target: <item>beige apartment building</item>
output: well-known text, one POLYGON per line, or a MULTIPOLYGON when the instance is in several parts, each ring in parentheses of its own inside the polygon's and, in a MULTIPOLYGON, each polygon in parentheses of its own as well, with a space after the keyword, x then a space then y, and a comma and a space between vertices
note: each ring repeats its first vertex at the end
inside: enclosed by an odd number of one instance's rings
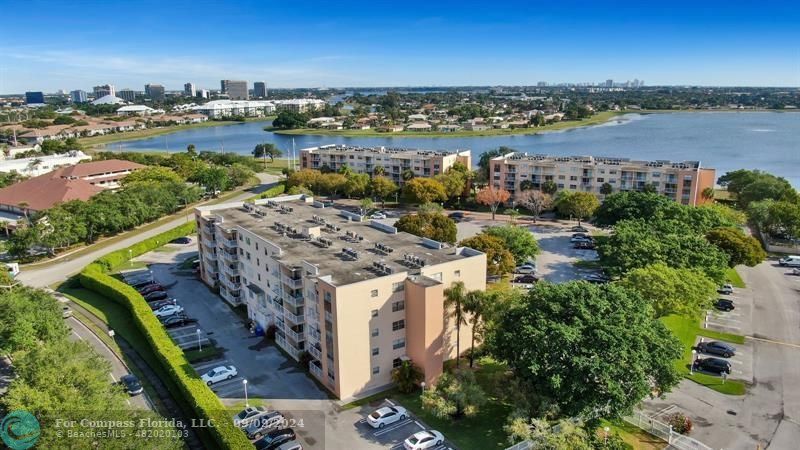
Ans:
MULTIPOLYGON (((250 317, 259 331, 275 326, 277 344, 298 362, 305 351, 310 355, 309 372, 339 398, 350 399, 367 395, 391 384, 391 370, 407 358, 423 369, 426 383, 432 384, 442 372, 444 360, 455 358, 456 326, 444 310, 444 289, 461 280, 468 290, 485 290, 486 255, 470 248, 451 246, 398 231, 394 228, 376 221, 363 221, 360 215, 327 207, 307 196, 297 195, 246 203, 231 203, 197 208, 195 212, 198 226, 201 275, 204 282, 219 289, 220 296, 232 305, 246 305, 250 317)), ((470 326, 461 326, 462 352, 471 335, 470 326)))
POLYGON ((702 191, 708 187, 714 188, 716 170, 702 167, 699 161, 674 162, 661 160, 651 161, 643 161, 620 158, 581 156, 561 157, 514 152, 494 158, 490 161, 490 178, 494 186, 505 189, 516 197, 524 189, 539 189, 543 183, 550 180, 556 183, 559 190, 591 192, 602 198, 601 187, 606 184, 610 185, 612 192, 636 190, 641 191, 649 184, 659 193, 685 205, 700 205, 709 200, 703 198, 702 191))
POLYGON ((380 166, 384 167, 384 174, 398 184, 403 184, 402 174, 406 170, 411 170, 416 177, 431 177, 445 172, 458 161, 470 169, 471 165, 471 156, 469 150, 444 151, 436 151, 396 148, 378 147, 362 147, 332 144, 318 147, 308 148, 301 150, 300 159, 301 168, 320 169, 326 166, 332 170, 338 170, 345 164, 357 173, 373 174, 376 167, 380 166))

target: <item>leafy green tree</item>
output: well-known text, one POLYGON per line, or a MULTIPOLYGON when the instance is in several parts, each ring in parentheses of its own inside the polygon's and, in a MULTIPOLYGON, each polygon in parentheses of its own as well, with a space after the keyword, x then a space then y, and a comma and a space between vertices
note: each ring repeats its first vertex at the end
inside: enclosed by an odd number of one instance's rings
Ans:
POLYGON ((736 194, 738 203, 746 209, 750 203, 763 200, 787 201, 796 203, 798 200, 798 193, 786 179, 758 170, 750 170, 740 169, 726 174, 719 178, 718 183, 722 186, 727 187, 728 191, 732 192, 736 194))
POLYGON ((678 209, 679 205, 665 196, 644 193, 633 191, 624 191, 608 195, 595 213, 595 224, 603 226, 612 226, 622 220, 630 219, 649 218, 654 217, 663 211, 670 211, 669 215, 674 215, 670 212, 678 209))
POLYGON ((716 295, 716 284, 701 272, 693 269, 673 268, 661 263, 658 263, 635 269, 628 273, 622 282, 623 285, 638 292, 642 297, 651 302, 656 318, 672 314, 677 314, 689 317, 695 317, 710 306, 716 295))
POLYGON ((414 178, 406 183, 404 189, 404 195, 409 202, 417 204, 422 204, 434 202, 442 202, 447 200, 447 193, 444 186, 438 181, 430 178, 414 178))
POLYGON ((441 213, 427 213, 421 212, 417 214, 409 214, 401 217, 394 225, 398 230, 419 236, 447 243, 455 243, 457 234, 457 228, 454 221, 441 213))
POLYGON ((307 114, 285 110, 280 112, 276 118, 272 121, 272 126, 277 129, 290 129, 305 128, 309 118, 307 114))
POLYGON ((434 179, 440 183, 441 183, 445 190, 446 194, 448 200, 459 199, 463 194, 466 184, 466 180, 464 176, 461 172, 451 170, 446 173, 435 176, 434 179))
POLYGON ((487 264, 487 275, 501 275, 512 272, 515 267, 515 260, 513 255, 505 245, 504 241, 497 237, 482 233, 462 241, 459 245, 480 251, 486 254, 487 264))
POLYGON ((244 164, 239 163, 235 163, 227 168, 227 176, 229 181, 228 188, 245 185, 247 182, 255 177, 254 171, 244 164))
POLYGON ((562 191, 560 195, 556 198, 555 204, 559 212, 563 215, 577 218, 579 225, 583 219, 591 217, 600 206, 600 202, 594 194, 587 192, 576 192, 562 191))
POLYGON ((337 172, 338 173, 347 177, 351 176, 354 172, 352 168, 347 164, 342 164, 339 168, 337 172))
POLYGON ((320 181, 323 174, 319 171, 311 169, 301 169, 301 170, 293 172, 287 176, 287 189, 296 186, 304 186, 314 191, 318 191, 320 187, 320 181))
POLYGON ((490 354, 507 363, 517 377, 529 384, 536 397, 532 401, 540 413, 554 406, 559 417, 613 418, 630 412, 634 406, 653 391, 666 392, 678 383, 681 377, 672 363, 682 355, 682 345, 654 316, 649 302, 635 292, 614 284, 594 285, 584 282, 555 283, 539 282, 521 302, 512 304, 496 325, 491 327, 486 342, 490 354))
POLYGON ((403 170, 401 174, 401 179, 402 177, 403 181, 407 182, 415 178, 415 175, 412 169, 407 168, 403 170))
POLYGON ((368 174, 360 174, 354 173, 347 176, 344 188, 344 193, 350 198, 354 197, 359 198, 365 196, 369 190, 371 180, 368 174))
POLYGON ((739 226, 747 223, 747 216, 745 212, 731 208, 731 207, 716 202, 714 203, 709 203, 696 207, 700 209, 709 209, 713 211, 715 215, 721 218, 719 222, 730 224, 730 226, 739 226))
POLYGON ((456 368, 460 368, 460 360, 461 356, 460 347, 460 332, 461 326, 467 324, 464 306, 468 292, 463 282, 459 281, 453 283, 450 287, 444 290, 444 307, 447 315, 454 320, 456 329, 456 368))
POLYGON ((151 166, 135 171, 122 179, 122 185, 124 186, 140 182, 159 182, 170 181, 178 183, 184 182, 186 180, 168 167, 156 166, 151 166))
POLYGON ((516 264, 522 264, 530 259, 534 256, 539 253, 539 246, 533 234, 526 227, 506 226, 493 226, 485 229, 484 233, 502 239, 506 248, 511 252, 514 257, 516 264))
POLYGON ((256 145, 252 153, 255 158, 263 158, 264 163, 266 164, 266 158, 269 157, 271 163, 274 162, 275 157, 279 157, 283 154, 281 150, 277 148, 274 144, 270 143, 262 143, 256 145))
POLYGON ((381 165, 376 165, 378 166, 375 166, 372 172, 372 177, 377 177, 384 176, 386 173, 385 167, 381 165))
POLYGON ((507 147, 499 147, 499 148, 487 151, 483 153, 479 156, 478 164, 479 170, 487 180, 489 178, 490 164, 490 160, 508 153, 514 152, 516 151, 512 149, 507 147))
POLYGON ((765 260, 767 256, 759 241, 755 237, 747 235, 739 228, 728 227, 711 229, 706 235, 706 239, 728 255, 729 259, 729 266, 734 267, 741 264, 753 267, 765 260))
POLYGON ((369 213, 369 211, 373 209, 374 205, 373 201, 369 198, 364 198, 359 202, 360 210, 360 214, 363 216, 369 213))
POLYGON ((713 187, 705 187, 701 192, 701 196, 704 200, 708 201, 713 200, 715 195, 715 191, 713 187))
POLYGON ((609 195, 613 193, 613 187, 609 182, 608 184, 607 182, 602 184, 599 190, 599 192, 603 195, 609 195))
POLYGON ((328 173, 323 175, 319 178, 318 185, 320 190, 334 197, 340 192, 344 190, 347 182, 347 178, 344 175, 336 173, 328 173))
POLYGON ((391 374, 392 380, 399 391, 402 393, 408 394, 417 389, 420 383, 424 378, 423 374, 419 368, 411 360, 403 360, 399 366, 393 369, 391 374))
POLYGON ((474 364, 475 354, 475 344, 476 336, 481 335, 483 330, 485 317, 488 311, 489 306, 488 304, 492 297, 483 291, 469 291, 464 298, 463 307, 464 311, 469 315, 469 319, 471 326, 470 359, 469 367, 472 368, 474 364))
POLYGON ((187 152, 188 154, 193 156, 196 155, 196 146, 193 144, 189 144, 187 147, 187 152))
POLYGON ((61 307, 51 296, 42 291, 23 287, 0 290, 0 353, 8 355, 23 351, 30 350, 41 344, 47 344, 66 339, 69 333, 69 329, 63 321, 61 307))
POLYGON ((383 207, 385 207, 385 201, 387 197, 389 197, 397 192, 398 188, 394 182, 388 178, 383 176, 374 176, 370 183, 370 190, 373 195, 380 199, 383 207))
POLYGON ((466 370, 460 370, 453 373, 445 373, 440 377, 435 386, 425 391, 422 395, 422 406, 424 410, 428 411, 435 416, 442 419, 459 419, 463 417, 474 417, 487 400, 485 394, 476 381, 474 372, 466 370))
POLYGON ((226 169, 224 167, 212 166, 203 170, 199 177, 200 184, 204 187, 207 192, 216 194, 217 192, 227 190, 230 182, 226 169))
POLYGON ((558 189, 557 184, 552 180, 547 180, 542 183, 541 187, 541 191, 547 194, 552 195, 556 194, 556 193, 558 189))

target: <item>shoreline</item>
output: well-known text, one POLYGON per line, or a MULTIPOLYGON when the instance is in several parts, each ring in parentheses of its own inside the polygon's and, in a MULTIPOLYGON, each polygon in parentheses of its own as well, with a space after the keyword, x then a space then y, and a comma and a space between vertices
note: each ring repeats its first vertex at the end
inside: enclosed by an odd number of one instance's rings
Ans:
POLYGON ((80 138, 78 140, 79 144, 87 146, 87 149, 92 150, 102 149, 109 144, 133 140, 145 139, 153 137, 161 136, 188 130, 200 128, 206 128, 222 126, 228 126, 250 122, 267 122, 275 118, 272 116, 261 118, 257 118, 249 119, 244 122, 234 121, 217 121, 209 120, 205 122, 164 127, 152 128, 127 132, 115 133, 106 135, 80 138))

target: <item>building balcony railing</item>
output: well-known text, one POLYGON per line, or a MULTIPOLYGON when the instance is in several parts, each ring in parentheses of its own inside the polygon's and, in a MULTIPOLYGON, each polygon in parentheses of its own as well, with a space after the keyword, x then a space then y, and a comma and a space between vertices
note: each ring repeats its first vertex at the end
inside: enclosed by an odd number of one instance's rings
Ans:
POLYGON ((322 380, 323 376, 321 367, 314 361, 310 361, 309 364, 309 369, 310 373, 311 373, 319 379, 322 380))
POLYGON ((313 319, 318 321, 319 319, 318 307, 315 305, 311 305, 306 308, 305 312, 307 319, 313 319))
POLYGON ((220 280, 221 283, 230 290, 234 291, 238 291, 241 287, 239 281, 233 281, 231 280, 227 277, 221 277, 220 280))
POLYGON ((238 291, 234 292, 226 290, 224 290, 224 289, 220 291, 221 296, 225 299, 232 303, 236 304, 240 303, 241 299, 241 297, 238 291))
POLYGON ((299 360, 300 356, 300 351, 289 343, 283 336, 276 335, 276 343, 296 360, 299 360))
POLYGON ((320 342, 321 338, 321 334, 319 330, 313 327, 310 327, 306 328, 306 333, 309 340, 315 342, 320 342))
POLYGON ((218 253, 218 255, 221 255, 223 260, 226 260, 232 263, 238 262, 238 254, 224 251, 218 253))
POLYGON ((295 331, 291 328, 290 327, 287 322, 284 327, 284 330, 287 336, 297 343, 301 342, 305 340, 305 336, 304 333, 295 331))
POLYGON ((333 322, 333 320, 332 315, 330 311, 325 311, 325 317, 326 321, 333 322))
POLYGON ((304 305, 304 300, 302 296, 298 295, 294 296, 284 291, 281 297, 284 301, 284 303, 294 307, 302 308, 304 305))
POLYGON ((216 264, 210 263, 211 264, 206 264, 204 265, 206 273, 213 274, 218 274, 218 270, 216 266, 216 264))
POLYGON ((302 288, 303 284, 303 280, 301 279, 293 279, 289 277, 285 276, 282 276, 282 279, 283 283, 290 287, 295 289, 302 288))
POLYGON ((213 262, 217 261, 217 254, 213 252, 209 251, 204 251, 203 254, 205 259, 206 259, 213 262))
POLYGON ((232 265, 227 264, 223 264, 221 267, 222 271, 227 274, 233 276, 238 276, 239 274, 239 266, 238 264, 232 265))
POLYGON ((236 248, 237 246, 237 241, 233 240, 226 239, 222 240, 223 245, 228 248, 236 248))
POLYGON ((308 347, 308 351, 310 355, 318 360, 322 359, 321 358, 321 350, 315 346, 314 347, 313 345, 308 347))
POLYGON ((301 315, 297 315, 289 311, 284 308, 284 318, 289 322, 295 324, 303 324, 304 322, 304 317, 301 313, 301 315))

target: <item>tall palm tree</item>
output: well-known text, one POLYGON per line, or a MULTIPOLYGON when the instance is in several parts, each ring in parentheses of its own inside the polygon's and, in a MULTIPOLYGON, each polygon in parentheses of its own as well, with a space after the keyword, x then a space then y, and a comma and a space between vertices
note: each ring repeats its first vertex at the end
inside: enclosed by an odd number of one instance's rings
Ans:
POLYGON ((407 168, 403 170, 401 174, 401 178, 405 181, 409 181, 415 177, 414 173, 411 169, 407 168))
POLYGON ((451 317, 453 317, 456 323, 456 331, 457 335, 456 344, 457 353, 456 362, 456 367, 459 368, 460 364, 460 329, 461 325, 466 325, 466 320, 464 308, 464 304, 467 293, 464 283, 460 281, 452 283, 451 287, 444 290, 445 299, 444 304, 446 311, 452 309, 451 317))
POLYGON ((474 349, 475 339, 484 317, 488 302, 488 297, 483 291, 472 291, 466 294, 463 310, 471 315, 470 322, 472 326, 470 358, 470 368, 472 368, 474 364, 474 349))
POLYGON ((374 167, 372 174, 374 177, 377 176, 381 176, 385 175, 385 170, 384 166, 380 165, 378 165, 374 167))

